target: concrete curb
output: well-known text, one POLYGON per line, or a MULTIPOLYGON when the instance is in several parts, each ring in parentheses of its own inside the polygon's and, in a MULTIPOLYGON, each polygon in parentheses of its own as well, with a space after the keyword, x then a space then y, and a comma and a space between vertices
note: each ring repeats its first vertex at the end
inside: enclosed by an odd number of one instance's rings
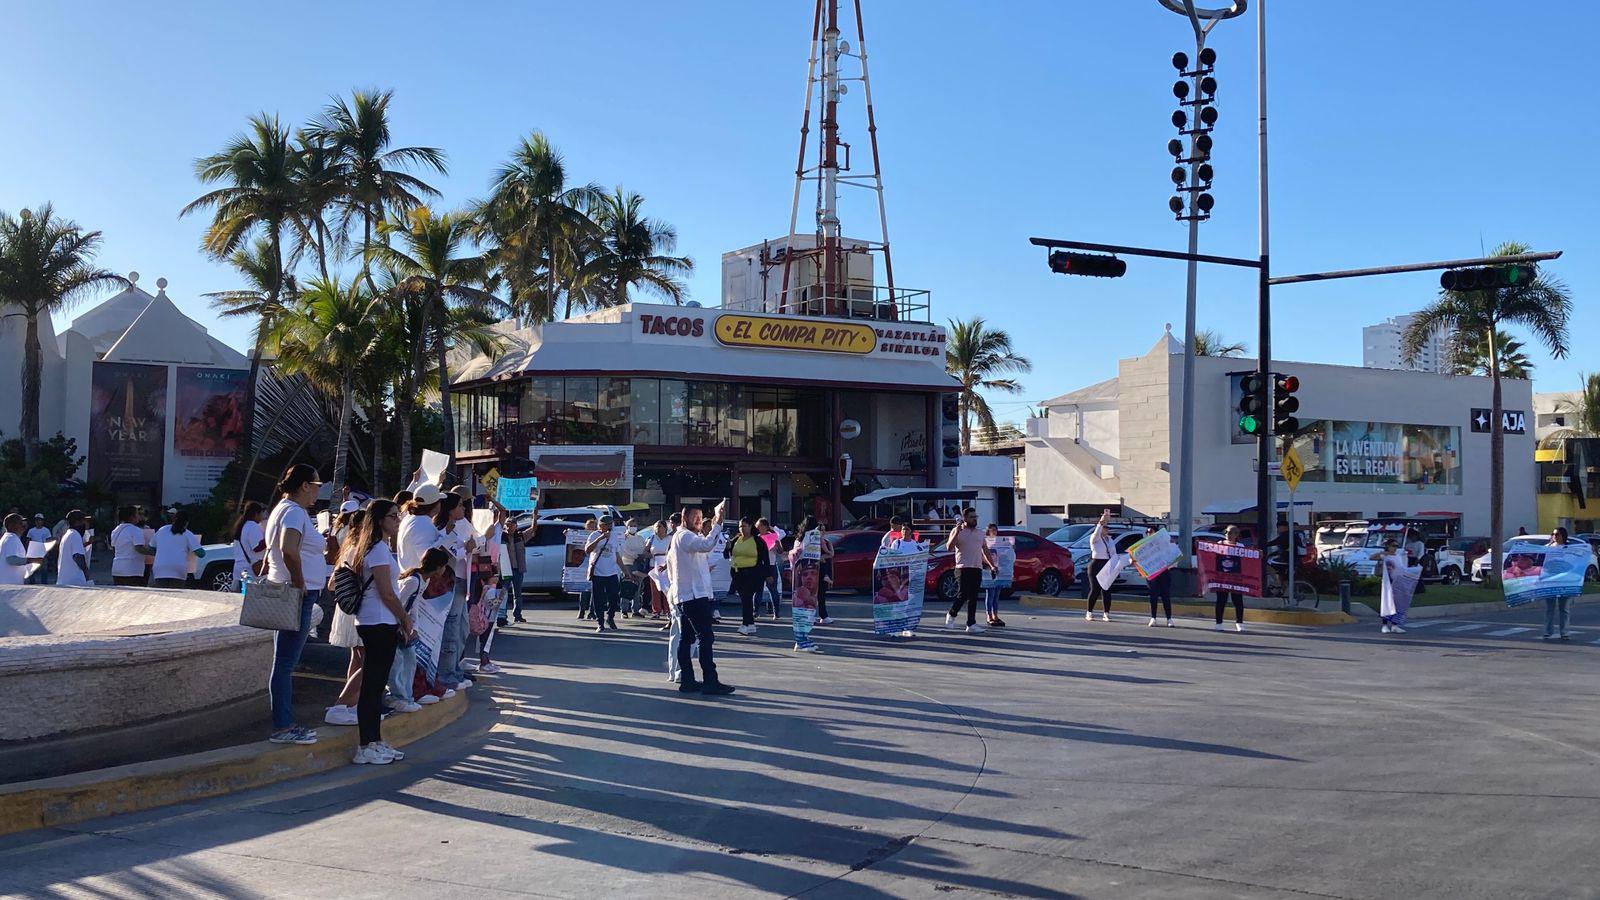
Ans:
MULTIPOLYGON (((321 726, 317 745, 278 745, 264 741, 182 756, 0 786, 0 836, 40 828, 59 826, 111 815, 141 811, 254 788, 347 765, 358 743, 355 727, 321 726)), ((410 714, 393 715, 382 725, 387 743, 401 747, 430 735, 459 719, 467 711, 466 691, 410 714)))
MULTIPOLYGON (((1246 607, 1244 613, 1246 622, 1301 626, 1328 626, 1352 624, 1358 621, 1356 617, 1339 612, 1330 611, 1261 609, 1246 607)), ((1022 594, 1019 598, 1020 605, 1038 608, 1060 609, 1082 612, 1086 601, 1080 598, 1049 597, 1032 594, 1022 594)), ((1214 619, 1214 607, 1212 603, 1174 601, 1173 608, 1175 617, 1214 619)), ((1112 599, 1113 611, 1121 613, 1135 613, 1148 617, 1149 603, 1143 600, 1134 601, 1112 599)))

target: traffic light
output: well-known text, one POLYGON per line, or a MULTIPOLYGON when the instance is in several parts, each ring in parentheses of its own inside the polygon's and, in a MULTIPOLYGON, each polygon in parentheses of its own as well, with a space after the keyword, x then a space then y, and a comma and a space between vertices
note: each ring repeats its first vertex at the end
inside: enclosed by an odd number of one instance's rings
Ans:
POLYGON ((1536 271, 1532 265, 1512 265, 1448 270, 1441 273, 1440 282, 1442 289, 1453 291, 1472 291, 1508 288, 1529 283, 1536 277, 1536 271))
POLYGON ((1274 434, 1287 437, 1296 434, 1300 429, 1299 419, 1294 415, 1299 409, 1299 401, 1294 395, 1301 384, 1295 375, 1274 375, 1274 434))
POLYGON ((1264 417, 1267 405, 1265 380, 1260 374, 1247 374, 1240 379, 1241 395, 1237 406, 1239 431, 1247 435, 1253 436, 1261 433, 1265 426, 1264 417))
POLYGON ((1126 262, 1113 256, 1056 251, 1049 254, 1048 261, 1050 269, 1059 274, 1081 275, 1112 278, 1123 277, 1127 268, 1126 262))

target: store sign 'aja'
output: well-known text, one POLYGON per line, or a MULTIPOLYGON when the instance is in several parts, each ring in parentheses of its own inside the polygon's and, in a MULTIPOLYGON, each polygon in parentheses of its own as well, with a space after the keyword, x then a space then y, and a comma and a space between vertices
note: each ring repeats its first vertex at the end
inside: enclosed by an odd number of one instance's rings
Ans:
POLYGON ((876 334, 872 327, 862 324, 838 322, 814 323, 782 318, 735 314, 719 316, 713 329, 717 340, 724 345, 735 346, 824 351, 863 354, 871 353, 876 345, 876 334))

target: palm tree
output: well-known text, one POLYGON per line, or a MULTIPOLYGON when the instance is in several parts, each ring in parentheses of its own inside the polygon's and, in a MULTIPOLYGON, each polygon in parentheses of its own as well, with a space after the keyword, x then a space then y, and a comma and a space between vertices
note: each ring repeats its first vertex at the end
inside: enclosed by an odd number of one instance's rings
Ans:
POLYGON ((971 452, 972 422, 974 416, 985 431, 992 432, 995 427, 993 414, 980 390, 992 390, 1019 393, 1022 389, 1016 379, 997 377, 1006 373, 1026 373, 1031 371, 1030 361, 1014 352, 1008 332, 988 328, 982 317, 961 321, 951 319, 946 351, 947 372, 956 378, 960 385, 959 397, 962 452, 971 452))
POLYGON ((25 210, 16 218, 0 210, 0 307, 15 306, 20 312, 5 315, 21 315, 25 321, 24 356, 21 374, 22 400, 20 427, 25 463, 31 467, 39 458, 40 404, 42 356, 38 327, 39 320, 104 287, 127 284, 126 279, 91 264, 101 239, 99 231, 84 231, 73 222, 55 217, 52 204, 45 203, 34 213, 25 210))
MULTIPOLYGON (((1500 576, 1503 531, 1504 471, 1504 435, 1500 426, 1503 405, 1501 364, 1495 335, 1502 325, 1517 325, 1531 332, 1558 360, 1568 353, 1567 331, 1572 301, 1566 286, 1535 271, 1534 277, 1511 287, 1474 291, 1442 291, 1434 301, 1416 314, 1402 337, 1402 352, 1407 361, 1414 361, 1432 334, 1442 326, 1457 347, 1471 342, 1475 335, 1488 344, 1491 387, 1491 452, 1490 516, 1492 576, 1484 580, 1486 585, 1500 576)), ((1513 256, 1528 252, 1528 246, 1508 241, 1494 250, 1494 256, 1513 256)))
POLYGON ((429 168, 440 174, 447 174, 444 151, 429 147, 406 147, 390 149, 391 132, 388 114, 394 91, 354 90, 349 101, 337 97, 325 107, 322 115, 304 130, 305 138, 332 154, 330 177, 337 177, 341 187, 338 203, 344 207, 347 223, 350 216, 358 217, 362 224, 363 263, 361 276, 373 294, 378 290, 370 274, 370 251, 375 231, 388 214, 408 211, 421 205, 424 197, 438 196, 438 190, 404 170, 413 166, 429 168))
MULTIPOLYGON (((1490 371, 1490 348, 1484 334, 1461 335, 1464 341, 1453 341, 1450 350, 1450 373, 1454 375, 1488 375, 1490 371)), ((1500 375, 1505 378, 1525 380, 1530 379, 1534 364, 1523 350, 1524 344, 1503 330, 1496 330, 1494 338, 1496 346, 1495 354, 1499 360, 1500 375)))
POLYGON ((338 397, 340 405, 331 495, 337 499, 345 485, 358 370, 379 348, 375 321, 378 317, 373 294, 358 280, 345 287, 337 281, 317 280, 313 280, 277 320, 271 335, 280 365, 286 372, 300 374, 325 391, 338 397))
POLYGON ((684 284, 679 278, 693 273, 694 262, 689 257, 669 255, 676 249, 677 235, 673 227, 659 220, 646 218, 641 214, 643 196, 617 187, 613 193, 601 196, 594 208, 594 221, 600 233, 602 250, 597 260, 598 277, 608 295, 605 299, 606 305, 621 305, 630 302, 630 288, 637 285, 679 304, 684 300, 684 284))
POLYGON ((383 234, 397 238, 398 248, 381 243, 372 246, 372 255, 382 264, 392 268, 400 279, 400 287, 422 298, 414 333, 416 343, 410 348, 412 388, 395 399, 402 428, 401 460, 402 472, 410 472, 410 417, 420 379, 425 342, 431 337, 435 363, 439 376, 440 408, 445 430, 445 454, 453 456, 455 444, 452 419, 447 354, 449 339, 448 310, 451 305, 485 310, 502 309, 505 304, 493 294, 477 286, 485 279, 485 258, 467 254, 475 222, 471 217, 455 214, 435 214, 425 207, 416 208, 403 221, 383 223, 383 234))
MULTIPOLYGON (((543 134, 537 130, 526 137, 492 179, 490 196, 476 209, 480 238, 495 244, 490 256, 493 266, 507 285, 512 303, 523 322, 542 321, 553 318, 564 275, 570 284, 578 275, 577 257, 596 228, 585 211, 597 204, 602 192, 595 184, 568 187, 564 159, 543 134)), ((567 291, 566 316, 572 315, 573 292, 567 291)))
POLYGON ((1600 373, 1580 374, 1581 388, 1572 399, 1564 398, 1556 402, 1554 410, 1564 418, 1564 425, 1546 436, 1543 443, 1546 448, 1558 447, 1567 439, 1600 437, 1600 373))
POLYGON ((341 199, 345 194, 344 173, 335 150, 318 137, 301 128, 296 135, 295 142, 301 161, 299 172, 299 205, 291 221, 295 241, 294 259, 310 253, 315 256, 317 267, 323 280, 330 280, 328 261, 332 257, 343 257, 347 244, 346 230, 334 219, 341 199))
MULTIPOLYGON (((284 226, 292 221, 303 203, 300 179, 302 157, 292 143, 288 129, 280 124, 277 116, 264 113, 251 117, 248 132, 235 136, 221 152, 196 160, 195 173, 202 183, 224 185, 200 196, 182 209, 179 217, 202 210, 212 210, 213 217, 203 236, 202 247, 213 259, 227 259, 253 232, 263 233, 267 243, 264 259, 270 270, 264 283, 268 285, 267 308, 278 308, 285 267, 283 248, 284 226)), ((269 320, 258 321, 249 367, 248 394, 253 400, 246 406, 245 434, 254 435, 255 397, 259 375, 263 336, 273 328, 269 320)))
POLYGON ((1195 355, 1205 357, 1240 357, 1246 353, 1247 348, 1245 344, 1238 342, 1230 342, 1222 336, 1220 332, 1210 329, 1204 329, 1196 332, 1195 337, 1195 355))

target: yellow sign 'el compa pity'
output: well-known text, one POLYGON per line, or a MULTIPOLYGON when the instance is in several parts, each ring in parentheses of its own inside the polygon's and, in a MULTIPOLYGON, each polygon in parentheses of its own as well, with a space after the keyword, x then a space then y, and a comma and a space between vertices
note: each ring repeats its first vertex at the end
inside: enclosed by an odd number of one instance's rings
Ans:
POLYGON ((715 321, 714 331, 717 341, 728 346, 770 348, 864 354, 871 353, 876 344, 876 335, 872 327, 864 324, 824 320, 803 321, 787 318, 739 314, 724 314, 715 321))

